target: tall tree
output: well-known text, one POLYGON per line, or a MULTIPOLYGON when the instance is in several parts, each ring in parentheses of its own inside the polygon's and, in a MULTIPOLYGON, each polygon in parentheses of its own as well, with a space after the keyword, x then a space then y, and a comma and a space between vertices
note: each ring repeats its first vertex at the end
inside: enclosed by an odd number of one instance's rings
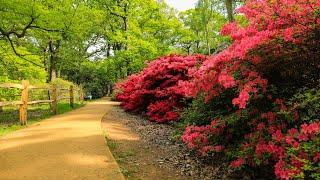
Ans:
POLYGON ((234 5, 234 0, 225 0, 225 4, 227 12, 227 14, 229 22, 233 22, 234 20, 234 10, 233 3, 234 5))
POLYGON ((217 7, 208 0, 200 0, 195 9, 191 9, 184 12, 180 13, 180 18, 184 23, 185 28, 189 30, 189 38, 185 37, 183 38, 192 40, 188 42, 187 47, 191 47, 188 51, 195 53, 211 54, 217 51, 219 51, 219 47, 222 43, 228 40, 220 35, 220 30, 223 24, 227 21, 223 14, 216 10, 217 7))

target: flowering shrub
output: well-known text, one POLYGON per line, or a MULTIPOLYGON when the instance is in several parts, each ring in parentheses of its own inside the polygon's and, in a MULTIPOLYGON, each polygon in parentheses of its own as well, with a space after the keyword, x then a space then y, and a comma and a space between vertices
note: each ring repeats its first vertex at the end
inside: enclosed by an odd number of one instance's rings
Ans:
POLYGON ((320 139, 319 135, 320 131, 320 122, 318 121, 309 124, 304 124, 299 127, 300 131, 295 128, 289 129, 287 135, 282 135, 280 130, 273 134, 279 136, 275 139, 276 143, 270 143, 266 146, 267 150, 271 150, 271 154, 278 154, 279 158, 275 166, 275 174, 279 177, 284 179, 288 179, 290 177, 306 178, 310 178, 319 179, 320 177, 319 172, 320 168, 318 164, 320 160, 320 153, 318 148, 320 147, 320 139), (274 152, 277 150, 278 148, 279 152, 274 152))
POLYGON ((214 153, 224 153, 230 160, 230 167, 235 169, 254 168, 268 166, 273 166, 275 175, 281 179, 301 178, 312 179, 319 179, 320 137, 320 93, 320 58, 320 0, 246 0, 244 6, 237 11, 244 14, 248 20, 248 26, 242 27, 235 22, 228 24, 220 32, 233 38, 233 44, 221 53, 211 57, 205 57, 200 55, 183 57, 173 55, 161 58, 151 63, 139 74, 131 76, 124 82, 117 85, 119 92, 117 96, 126 110, 137 112, 146 112, 150 119, 160 123, 177 120, 180 116, 188 125, 182 135, 182 139, 188 147, 203 156, 214 153), (185 110, 181 116, 180 112, 185 108, 190 98, 193 98, 192 105, 185 110))
POLYGON ((170 121, 175 121, 179 119, 179 111, 183 109, 188 99, 187 93, 188 89, 183 84, 193 78, 192 73, 207 57, 201 55, 185 56, 170 55, 168 56, 162 57, 148 64, 148 65, 141 73, 130 76, 128 79, 121 83, 117 84, 118 93, 116 99, 122 102, 121 104, 126 110, 136 112, 146 112, 151 121, 162 123, 170 121))
POLYGON ((225 126, 223 123, 219 124, 217 120, 213 120, 210 125, 202 126, 191 126, 187 127, 182 137, 182 140, 187 143, 187 146, 192 149, 198 149, 198 151, 201 155, 205 155, 209 153, 208 152, 212 151, 216 152, 220 152, 223 150, 223 146, 219 144, 211 145, 209 144, 209 140, 210 136, 219 136, 223 131, 225 126))
MULTIPOLYGON (((208 122, 208 118, 204 118, 204 125, 199 118, 192 120, 187 118, 190 125, 186 129, 181 139, 192 149, 203 155, 219 152, 224 152, 232 159, 230 166, 236 169, 247 167, 253 168, 268 165, 273 165, 275 174, 279 179, 302 178, 320 178, 319 167, 319 135, 320 131, 319 116, 319 103, 312 103, 307 106, 306 102, 302 102, 297 99, 290 101, 299 88, 319 87, 320 69, 319 49, 320 45, 320 0, 278 0, 274 1, 264 0, 247 0, 244 6, 237 11, 247 17, 249 24, 245 27, 241 27, 236 23, 227 24, 220 32, 225 35, 230 35, 234 42, 230 47, 213 57, 207 59, 195 74, 193 80, 183 84, 190 88, 189 95, 198 98, 204 96, 204 103, 210 104, 212 113, 209 118, 214 119, 208 122)), ((194 114, 202 108, 193 107, 186 110, 190 112, 185 114, 194 114)), ((310 101, 314 101, 319 96, 313 94, 310 101)))
MULTIPOLYGON (((308 50, 308 47, 313 47, 319 44, 319 27, 320 23, 319 16, 319 1, 292 0, 288 1, 286 0, 270 1, 264 0, 260 1, 252 0, 247 0, 245 6, 241 7, 238 11, 246 16, 249 21, 249 25, 245 27, 241 27, 234 23, 226 25, 222 30, 222 34, 231 36, 234 42, 229 48, 215 56, 207 60, 196 74, 195 83, 190 83, 194 90, 191 94, 195 96, 199 91, 206 92, 208 99, 220 94, 222 90, 234 87, 238 87, 239 96, 234 99, 234 104, 243 109, 247 103, 249 94, 256 94, 265 90, 267 84, 267 80, 263 78, 259 72, 259 64, 269 63, 276 59, 285 58, 289 55, 296 56, 294 51, 296 47, 304 47, 310 52, 315 50, 308 50), (310 37, 318 39, 310 41, 310 37)), ((313 53, 313 57, 318 55, 313 53)), ((271 68, 277 67, 273 65, 271 68)))
MULTIPOLYGON (((232 168, 239 169, 250 166, 251 167, 263 166, 273 164, 275 169, 275 175, 283 179, 287 179, 291 177, 315 178, 319 178, 319 168, 320 127, 320 123, 319 119, 309 119, 310 117, 315 118, 319 118, 319 114, 315 114, 311 115, 307 114, 303 115, 303 112, 307 112, 309 107, 319 107, 320 101, 312 102, 308 100, 300 102, 296 101, 299 105, 295 104, 294 108, 286 106, 283 100, 279 99, 273 99, 269 97, 260 97, 245 109, 241 110, 232 109, 226 110, 224 107, 228 107, 227 103, 222 107, 212 106, 215 111, 211 114, 211 118, 216 118, 207 125, 191 125, 187 127, 183 134, 182 139, 190 149, 196 150, 200 155, 204 156, 213 153, 222 152, 234 158, 230 165, 232 168), (269 109, 269 111, 264 112, 260 109, 269 109)), ((320 96, 316 94, 310 99, 317 100, 320 96)), ((201 120, 195 119, 195 124, 200 124, 201 120)), ((207 103, 212 104, 212 102, 207 103)))

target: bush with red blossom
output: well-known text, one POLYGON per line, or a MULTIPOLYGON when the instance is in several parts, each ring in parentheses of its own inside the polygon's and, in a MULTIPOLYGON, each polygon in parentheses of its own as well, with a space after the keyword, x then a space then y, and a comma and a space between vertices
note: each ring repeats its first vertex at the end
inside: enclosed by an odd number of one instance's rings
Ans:
POLYGON ((225 50, 214 56, 207 57, 198 55, 194 56, 178 56, 174 55, 163 57, 152 62, 140 73, 129 77, 126 81, 119 83, 117 87, 120 91, 117 95, 117 99, 121 101, 124 108, 129 111, 144 112, 154 121, 161 123, 178 120, 180 116, 188 124, 182 136, 182 140, 190 148, 202 156, 218 153, 225 154, 230 161, 230 167, 237 170, 249 168, 254 169, 261 167, 273 167, 274 174, 280 179, 304 178, 309 179, 320 179, 319 163, 320 155, 320 72, 320 0, 246 0, 244 6, 237 11, 247 17, 249 23, 243 28, 235 22, 225 25, 221 32, 224 35, 228 35, 233 39, 233 43, 225 50), (191 107, 187 102, 192 99, 191 107))
POLYGON ((190 97, 187 96, 188 89, 184 86, 184 83, 189 81, 193 78, 192 74, 196 69, 206 58, 206 57, 202 55, 184 56, 170 55, 168 56, 162 57, 149 63, 145 69, 138 74, 133 75, 123 82, 117 84, 117 92, 116 99, 120 101, 124 109, 134 112, 145 112, 152 122, 153 121, 160 123, 172 121, 177 121, 180 117, 178 112, 182 110, 190 97))
POLYGON ((312 179, 320 178, 319 165, 319 141, 320 131, 319 127, 320 111, 319 91, 320 83, 320 25, 320 1, 302 0, 278 0, 274 1, 264 0, 247 0, 244 6, 237 11, 244 14, 248 20, 248 26, 242 27, 235 22, 227 25, 222 29, 222 34, 231 36, 233 44, 221 53, 207 59, 195 74, 193 80, 183 85, 190 88, 189 95, 198 98, 204 97, 203 103, 199 109, 199 102, 182 114, 189 124, 182 137, 187 146, 202 155, 207 155, 213 153, 222 152, 228 156, 231 162, 230 166, 236 169, 247 167, 253 168, 273 165, 275 175, 281 179, 301 178, 312 179), (186 116, 197 118, 202 109, 209 109, 212 113, 203 119, 204 124, 201 119, 189 120, 186 116), (315 88, 316 94, 304 93, 306 89, 315 88), (223 151, 215 151, 216 146, 223 147, 223 151), (215 124, 224 124, 217 128, 215 124), (212 129, 219 128, 218 133, 212 129), (212 119, 214 126, 208 119, 212 119))

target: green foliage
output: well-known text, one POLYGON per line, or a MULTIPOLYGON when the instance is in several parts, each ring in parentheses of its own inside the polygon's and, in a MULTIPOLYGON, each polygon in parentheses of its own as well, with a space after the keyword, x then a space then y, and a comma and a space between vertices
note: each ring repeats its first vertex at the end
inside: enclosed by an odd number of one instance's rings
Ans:
POLYGON ((55 85, 59 88, 68 88, 72 85, 74 85, 73 83, 60 78, 58 78, 56 79, 51 82, 50 83, 50 84, 55 85))
POLYGON ((176 16, 174 11, 167 6, 163 1, 147 0, 139 0, 125 1, 127 0, 115 1, 110 0, 108 1, 99 1, 98 5, 103 8, 106 13, 112 18, 111 23, 107 25, 111 28, 105 33, 107 44, 112 47, 114 56, 112 58, 116 60, 120 76, 120 78, 126 77, 128 75, 140 71, 145 66, 144 62, 151 60, 171 52, 182 27, 182 24, 176 16))
POLYGON ((205 103, 204 98, 204 97, 200 97, 198 98, 193 100, 191 105, 187 108, 184 111, 181 115, 181 118, 184 123, 185 121, 185 124, 189 124, 202 125, 210 124, 211 120, 214 119, 214 112, 212 107, 211 106, 212 102, 213 103, 215 102, 213 101, 210 103, 205 103))
POLYGON ((81 84, 96 97, 100 97, 105 94, 107 88, 119 79, 124 78, 130 74, 138 72, 145 67, 145 62, 170 53, 205 53, 209 54, 223 49, 229 40, 220 36, 219 32, 222 25, 226 20, 223 9, 220 5, 213 9, 212 6, 220 3, 215 2, 198 3, 197 8, 183 13, 178 17, 176 11, 168 6, 165 1, 147 0, 121 0, 117 1, 111 0, 91 0, 85 1, 69 0, 59 1, 47 0, 41 1, 17 0, 11 1, 5 0, 0 3, 0 22, 0 43, 2 48, 0 52, 0 67, 6 67, 7 72, 0 71, 0 81, 19 81, 23 79, 28 79, 34 82, 49 82, 57 76, 71 81, 77 84, 81 84))
POLYGON ((229 39, 220 35, 220 30, 227 21, 226 17, 220 12, 215 5, 216 2, 207 1, 207 0, 205 1, 200 1, 195 9, 191 9, 184 12, 180 13, 180 19, 184 22, 184 26, 186 30, 183 35, 180 42, 183 49, 185 51, 188 53, 194 53, 211 54, 220 51, 225 48, 230 41, 229 39))
POLYGON ((320 88, 314 88, 310 89, 303 89, 301 90, 293 96, 287 104, 291 106, 294 106, 299 112, 300 117, 303 121, 308 122, 315 119, 320 119, 320 88))
MULTIPOLYGON (((221 97, 214 98, 207 102, 206 103, 205 97, 201 95, 193 100, 190 106, 184 110, 184 111, 181 116, 182 121, 186 124, 189 125, 195 125, 200 126, 210 124, 212 120, 226 116, 231 109, 235 109, 234 108, 230 99, 232 99, 232 94, 235 90, 231 89, 221 94, 221 97), (225 107, 225 106, 229 108, 222 108, 220 107, 225 107)), ((234 117, 232 115, 228 117, 229 119, 225 121, 229 123, 233 122, 232 118, 234 117)))
MULTIPOLYGON (((28 79, 31 83, 35 84, 44 83, 46 80, 47 73, 43 68, 35 66, 27 62, 13 54, 9 46, 4 43, 0 41, 0 84, 9 82, 12 83, 21 83, 21 79, 22 80, 28 79)), ((6 101, 19 100, 21 91, 17 89, 4 89, 0 88, 0 98, 2 101, 6 101)), ((36 55, 31 55, 27 57, 32 61, 36 63, 41 63, 41 58, 36 55)), ((27 54, 29 53, 26 48, 21 47, 16 50, 27 54)))
POLYGON ((65 74, 65 78, 82 85, 86 92, 91 94, 94 98, 98 98, 101 97, 106 94, 106 90, 108 86, 110 87, 114 84, 116 80, 119 75, 117 70, 115 66, 115 61, 112 59, 104 61, 89 61, 89 60, 82 62, 79 66, 71 67, 68 69, 64 69, 63 72, 65 74))
MULTIPOLYGON (((97 97, 104 95, 106 90, 106 84, 113 84, 116 80, 121 79, 132 73, 139 72, 145 65, 145 61, 149 61, 163 55, 173 52, 177 52, 177 47, 184 33, 188 33, 176 15, 175 11, 167 6, 164 1, 148 0, 134 0, 130 1, 124 0, 117 1, 109 0, 98 0, 80 1, 72 0, 58 1, 48 0, 40 1, 16 0, 12 1, 4 0, 0 4, 4 9, 0 11, 0 45, 6 49, 2 51, 17 57, 8 60, 9 56, 5 54, 6 63, 10 62, 10 72, 16 72, 17 64, 23 64, 19 69, 25 68, 32 69, 28 74, 15 73, 13 77, 8 78, 12 81, 35 77, 36 81, 41 80, 41 82, 54 80, 55 76, 70 80, 78 84, 84 83, 85 87, 97 97), (44 73, 39 76, 38 68, 44 73)), ((5 62, 1 56, 1 63, 5 62)))
MULTIPOLYGON (((32 82, 45 82, 47 75, 45 69, 40 67, 34 66, 34 65, 27 62, 13 54, 10 47, 4 43, 0 41, 0 47, 1 45, 0 52, 0 83, 3 82, 11 82, 15 81, 18 82, 22 80, 27 79, 31 81, 32 82)), ((36 63, 41 63, 42 60, 41 60, 40 56, 35 55, 31 55, 27 57, 29 58, 29 60, 36 63)), ((17 49, 17 52, 18 51, 25 54, 31 54, 23 47, 17 49)))

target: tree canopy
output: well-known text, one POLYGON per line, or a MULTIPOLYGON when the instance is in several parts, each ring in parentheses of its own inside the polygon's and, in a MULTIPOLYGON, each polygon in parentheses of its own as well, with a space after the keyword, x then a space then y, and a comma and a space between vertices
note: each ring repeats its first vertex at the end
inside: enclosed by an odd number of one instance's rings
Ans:
POLYGON ((0 42, 1 46, 0 53, 0 66, 4 68, 0 72, 0 81, 30 79, 38 79, 43 82, 49 82, 57 78, 63 78, 79 84, 84 84, 87 88, 95 86, 101 92, 94 92, 98 97, 104 94, 105 88, 114 84, 117 80, 139 71, 145 67, 145 63, 161 56, 174 53, 189 54, 212 54, 222 50, 231 40, 220 35, 220 27, 230 19, 226 10, 225 2, 214 0, 199 0, 195 8, 184 12, 180 12, 168 6, 164 0, 68 0, 61 1, 49 0, 5 0, 0 2, 0 42))

